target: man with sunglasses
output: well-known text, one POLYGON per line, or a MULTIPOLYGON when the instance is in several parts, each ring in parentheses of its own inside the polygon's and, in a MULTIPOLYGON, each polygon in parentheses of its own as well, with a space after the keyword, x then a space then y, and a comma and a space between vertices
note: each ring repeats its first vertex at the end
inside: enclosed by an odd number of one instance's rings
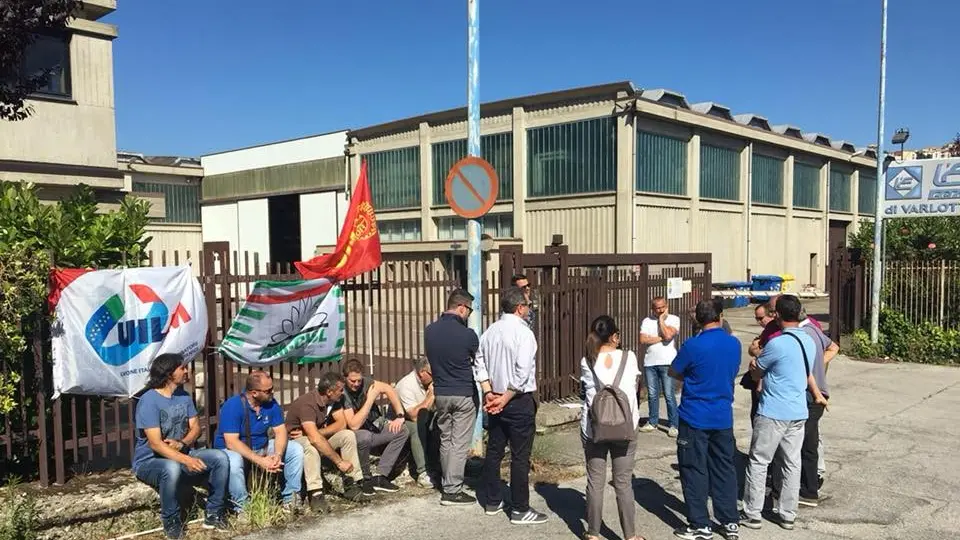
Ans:
POLYGON ((273 379, 262 370, 251 371, 246 380, 245 391, 226 400, 220 408, 218 428, 214 442, 214 448, 225 450, 230 463, 229 491, 234 511, 241 512, 248 500, 245 473, 247 463, 255 465, 265 472, 272 474, 283 473, 285 481, 282 495, 284 510, 289 512, 298 505, 302 482, 304 451, 300 444, 288 444, 288 434, 285 426, 283 409, 274 399, 273 379), (268 431, 272 427, 275 439, 268 439, 268 431))
POLYGON ((476 498, 463 491, 464 472, 472 439, 479 403, 473 369, 474 361, 479 345, 479 339, 476 333, 467 326, 468 319, 473 310, 474 297, 466 290, 456 289, 447 298, 446 310, 437 320, 426 327, 424 333, 425 352, 431 367, 435 399, 434 404, 440 436, 440 451, 442 474, 442 488, 441 505, 447 506, 476 504, 476 498))
POLYGON ((516 274, 511 279, 511 285, 520 288, 523 292, 529 307, 525 312, 524 319, 532 329, 536 330, 536 322, 537 308, 532 299, 532 288, 529 280, 527 276, 523 274, 516 274))

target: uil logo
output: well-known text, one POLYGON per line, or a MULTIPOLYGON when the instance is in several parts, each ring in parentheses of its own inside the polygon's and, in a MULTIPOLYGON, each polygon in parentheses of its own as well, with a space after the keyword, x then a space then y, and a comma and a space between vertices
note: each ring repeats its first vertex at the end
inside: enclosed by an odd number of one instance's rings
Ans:
POLYGON ((85 334, 86 338, 103 362, 112 366, 120 366, 128 362, 152 345, 163 341, 169 331, 189 322, 191 317, 182 304, 178 303, 171 316, 167 306, 151 287, 140 284, 134 284, 129 286, 139 303, 150 306, 145 317, 123 320, 126 313, 126 307, 120 295, 114 295, 101 305, 87 322, 85 334), (116 340, 108 339, 116 327, 116 340))

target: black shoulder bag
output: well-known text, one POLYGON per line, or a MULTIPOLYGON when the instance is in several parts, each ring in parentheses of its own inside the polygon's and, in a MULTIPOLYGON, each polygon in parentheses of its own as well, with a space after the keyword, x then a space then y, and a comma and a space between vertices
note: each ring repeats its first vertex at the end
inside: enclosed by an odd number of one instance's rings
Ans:
MULTIPOLYGON (((798 344, 803 357, 803 364, 806 376, 805 381, 810 377, 810 369, 808 363, 809 359, 801 340, 793 333, 785 331, 781 334, 791 336, 798 344)), ((808 387, 805 392, 808 403, 814 403, 814 398, 808 387)))

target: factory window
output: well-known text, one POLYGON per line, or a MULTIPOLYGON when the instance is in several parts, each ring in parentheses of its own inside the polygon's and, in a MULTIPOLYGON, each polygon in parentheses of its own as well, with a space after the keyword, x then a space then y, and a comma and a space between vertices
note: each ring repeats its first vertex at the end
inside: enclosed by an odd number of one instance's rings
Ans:
POLYGON ((798 208, 813 209, 820 209, 820 167, 796 162, 794 168, 793 205, 798 208))
POLYGON ((740 152, 732 149, 705 144, 701 144, 700 181, 700 198, 728 200, 735 201, 739 200, 740 172, 740 152))
MULTIPOLYGON (((513 149, 512 132, 481 136, 481 156, 492 165, 499 179, 498 200, 503 201, 512 200, 513 192, 513 149)), ((432 148, 433 182, 433 205, 447 205, 444 190, 444 186, 449 169, 458 161, 467 156, 467 139, 461 139, 433 144, 432 148)))
POLYGON ((535 128, 527 130, 528 156, 528 196, 537 197, 614 191, 616 187, 616 122, 614 116, 535 128))
POLYGON ((421 222, 419 218, 414 219, 383 221, 378 221, 377 225, 379 232, 381 241, 385 243, 394 242, 409 242, 421 240, 421 222))
POLYGON ((829 190, 829 209, 832 211, 849 212, 851 208, 851 175, 847 173, 839 171, 831 171, 829 190))
POLYGON ((164 202, 165 218, 156 218, 154 221, 170 223, 188 223, 197 224, 201 223, 201 213, 200 209, 201 187, 199 181, 189 184, 181 184, 133 181, 132 186, 133 193, 158 193, 164 195, 164 202))
MULTIPOLYGON (((512 238, 513 234, 513 221, 512 214, 489 214, 481 217, 482 234, 488 234, 494 238, 512 238)), ((437 219, 438 233, 438 239, 443 240, 466 240, 466 220, 458 217, 444 217, 437 219)))
POLYGON ((687 144, 685 140, 638 130, 637 135, 637 168, 636 187, 637 191, 681 195, 686 195, 687 149, 687 144))
POLYGON ((783 206, 784 160, 753 153, 752 162, 752 189, 751 200, 755 203, 783 206))
POLYGON ((420 160, 419 147, 408 147, 399 149, 366 154, 361 158, 367 160, 368 168, 368 177, 375 210, 410 208, 418 208, 420 204, 420 160))
POLYGON ((876 177, 874 174, 866 174, 861 172, 859 176, 858 189, 858 206, 857 210, 859 214, 874 215, 876 211, 876 192, 878 188, 876 177))

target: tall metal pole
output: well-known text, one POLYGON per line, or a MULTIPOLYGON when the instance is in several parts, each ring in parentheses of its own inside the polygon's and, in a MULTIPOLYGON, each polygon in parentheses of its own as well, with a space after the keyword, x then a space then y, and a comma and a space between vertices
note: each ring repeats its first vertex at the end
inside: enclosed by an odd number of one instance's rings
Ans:
POLYGON ((883 260, 882 256, 883 230, 882 224, 883 214, 884 191, 885 179, 883 174, 884 154, 884 126, 885 104, 886 62, 887 21, 887 0, 881 0, 882 5, 881 18, 880 75, 877 140, 876 206, 874 228, 873 257, 873 266, 871 290, 871 325, 870 332, 871 342, 877 344, 879 336, 880 299, 882 284, 882 270, 883 260))
MULTIPOLYGON (((467 85, 468 114, 467 145, 469 156, 481 157, 480 130, 480 108, 478 88, 479 78, 479 0, 467 0, 468 34, 467 66, 468 70, 467 85)), ((480 247, 481 225, 479 221, 472 219, 467 221, 467 258, 468 292, 474 296, 474 310, 468 319, 469 326, 479 337, 481 333, 481 316, 483 312, 483 300, 481 281, 481 252, 480 247)), ((483 409, 479 408, 472 441, 472 450, 474 455, 482 455, 482 429, 483 409)))

